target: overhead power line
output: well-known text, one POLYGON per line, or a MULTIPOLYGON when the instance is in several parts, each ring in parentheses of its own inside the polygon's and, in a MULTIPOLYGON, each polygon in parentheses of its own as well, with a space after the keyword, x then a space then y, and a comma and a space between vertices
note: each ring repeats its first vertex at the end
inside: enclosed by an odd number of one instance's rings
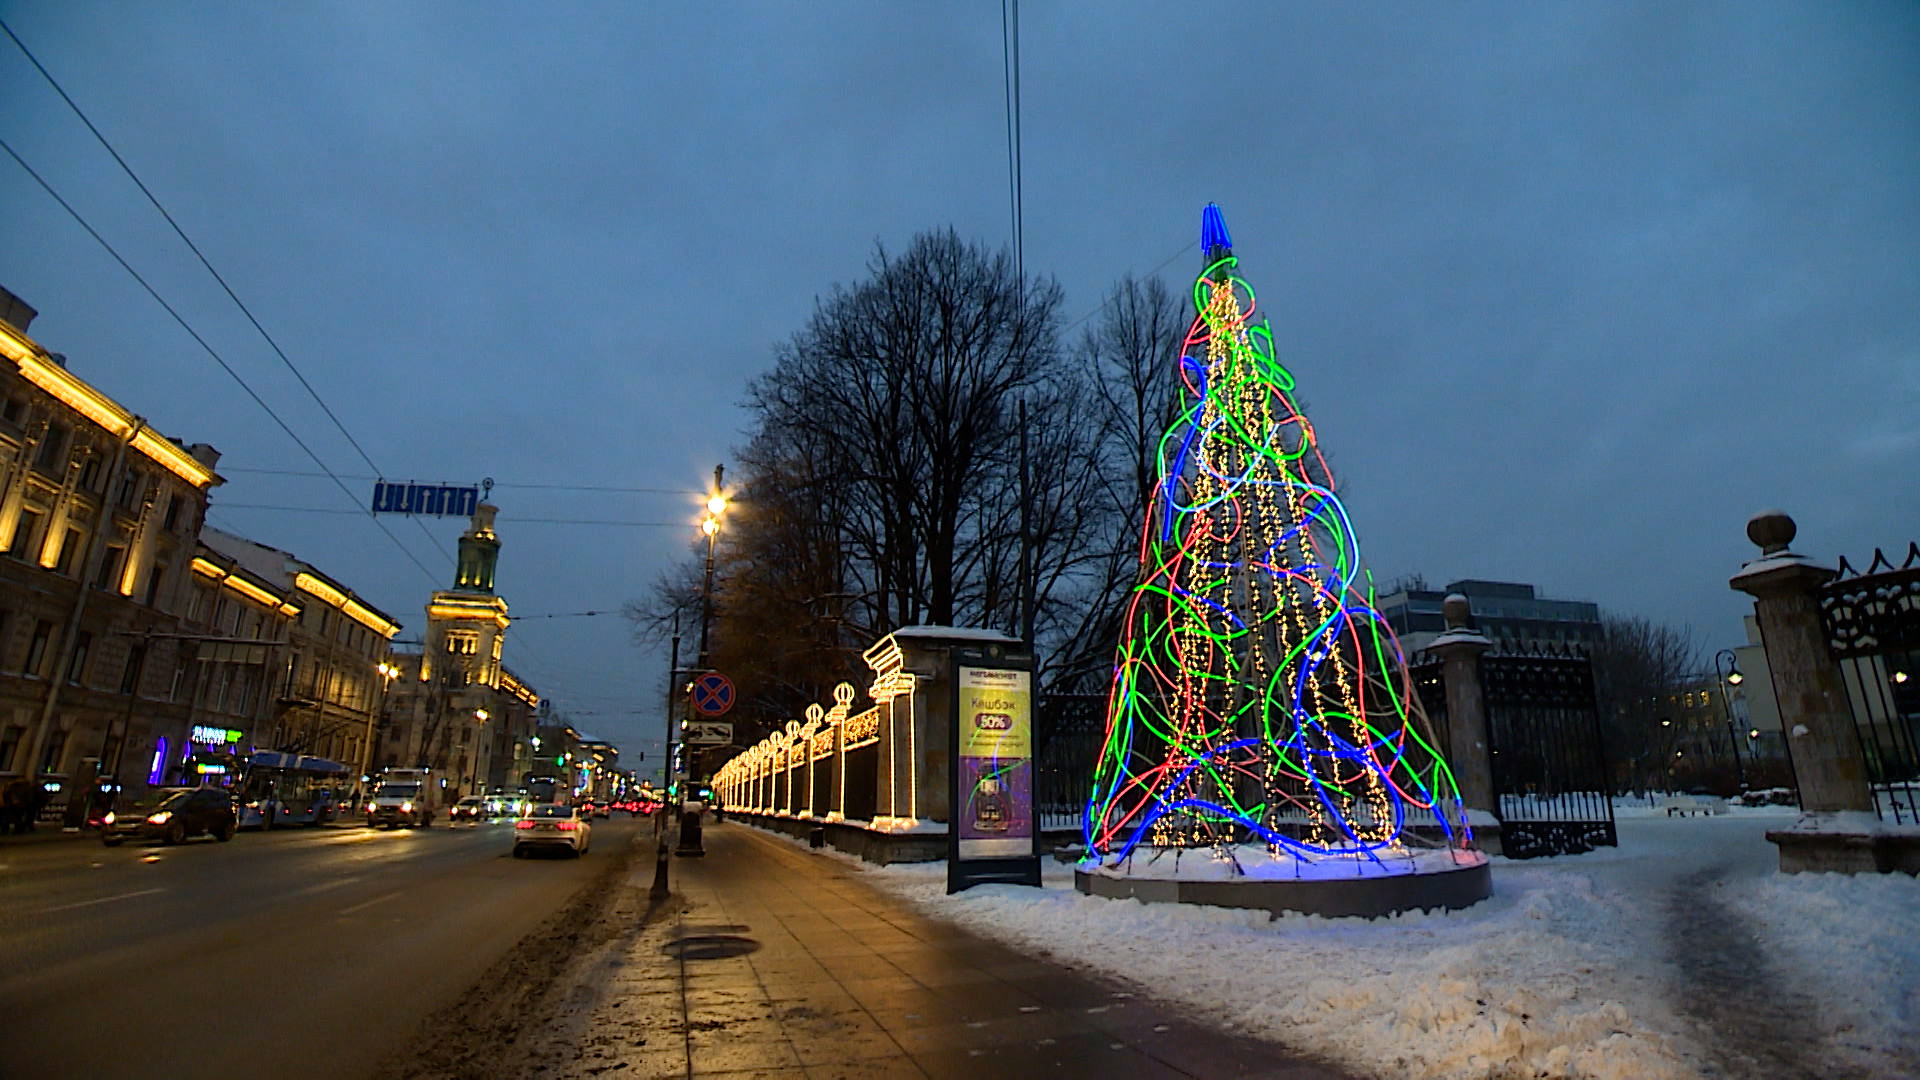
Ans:
MULTIPOLYGON (((4 20, 0 20, 0 27, 35 68, 127 175, 214 279, 363 460, 378 473, 378 468, 362 446, 236 292, 117 150, 45 66, 4 20)), ((439 552, 451 562, 452 556, 440 541, 419 522, 423 534, 439 552)))
MULTIPOLYGON (((154 287, 37 172, 4 139, 0 139, 0 147, 48 193, 195 341, 288 436, 356 505, 360 500, 290 426, 184 318, 154 287)), ((430 581, 439 579, 369 511, 354 511, 366 514, 430 581)))

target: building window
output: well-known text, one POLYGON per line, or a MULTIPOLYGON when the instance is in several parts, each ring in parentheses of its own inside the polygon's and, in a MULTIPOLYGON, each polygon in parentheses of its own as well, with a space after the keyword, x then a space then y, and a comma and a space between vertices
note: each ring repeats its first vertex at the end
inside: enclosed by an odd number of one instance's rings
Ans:
POLYGON ((0 772, 6 772, 12 767, 13 761, 25 736, 26 727, 11 724, 0 733, 0 772))
POLYGON ((46 433, 40 443, 34 465, 34 469, 51 476, 58 476, 63 469, 65 450, 70 431, 64 424, 54 422, 49 424, 46 433))
POLYGON ((45 666, 47 662, 48 648, 53 630, 53 624, 48 620, 37 620, 23 671, 28 676, 42 678, 46 677, 45 666))
POLYGON ((137 470, 128 469, 123 474, 120 488, 116 501, 121 508, 131 510, 137 504, 145 479, 144 474, 137 470))
POLYGON ((29 558, 42 513, 27 507, 23 506, 17 519, 14 533, 8 554, 16 558, 25 559, 29 558))
POLYGON ((72 575, 74 571, 74 564, 84 543, 84 536, 79 528, 68 527, 57 557, 55 568, 57 572, 63 575, 72 575))
POLYGON ((90 631, 78 633, 67 676, 67 681, 72 684, 79 684, 83 681, 93 636, 90 631))
POLYGON ((182 497, 177 493, 170 495, 164 521, 164 528, 169 531, 177 530, 182 502, 182 497))
POLYGON ((63 757, 68 733, 57 728, 49 733, 38 770, 44 774, 59 772, 58 767, 63 757))
POLYGON ((124 695, 137 695, 139 677, 144 663, 146 649, 144 645, 134 645, 130 649, 121 684, 120 693, 124 695))
POLYGON ((0 419, 4 419, 7 423, 17 427, 23 424, 27 416, 28 410, 26 402, 22 399, 15 397, 8 397, 0 407, 0 419))
POLYGON ((121 545, 112 545, 106 549, 93 586, 102 590, 113 590, 119 578, 127 548, 121 545))
POLYGON ((94 492, 98 492, 101 475, 101 467, 99 455, 90 453, 87 457, 82 468, 79 484, 83 489, 94 492))
POLYGON ((184 687, 187 681, 188 669, 185 660, 177 662, 172 678, 168 694, 168 701, 176 703, 181 702, 184 687))
POLYGON ((168 567, 165 563, 158 563, 152 568, 147 585, 144 601, 145 606, 155 607, 168 567))

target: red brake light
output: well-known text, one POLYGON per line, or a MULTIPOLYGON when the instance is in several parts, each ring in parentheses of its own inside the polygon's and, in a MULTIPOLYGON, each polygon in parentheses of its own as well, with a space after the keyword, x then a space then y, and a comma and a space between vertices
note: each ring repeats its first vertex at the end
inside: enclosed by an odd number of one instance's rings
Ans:
POLYGON ((530 820, 523 819, 515 823, 515 829, 530 829, 534 827, 534 823, 530 820))
POLYGON ((563 831, 574 831, 577 827, 577 823, 573 821, 560 821, 556 823, 558 828, 563 831))

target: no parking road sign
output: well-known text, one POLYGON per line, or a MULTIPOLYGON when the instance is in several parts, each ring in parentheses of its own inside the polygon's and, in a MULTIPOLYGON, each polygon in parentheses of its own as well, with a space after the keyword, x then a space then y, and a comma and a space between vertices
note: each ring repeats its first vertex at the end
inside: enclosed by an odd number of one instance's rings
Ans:
POLYGON ((725 714, 731 709, 735 699, 735 688, 729 679, 718 672, 709 671, 696 678, 692 684, 691 695, 693 707, 700 715, 717 717, 725 714))

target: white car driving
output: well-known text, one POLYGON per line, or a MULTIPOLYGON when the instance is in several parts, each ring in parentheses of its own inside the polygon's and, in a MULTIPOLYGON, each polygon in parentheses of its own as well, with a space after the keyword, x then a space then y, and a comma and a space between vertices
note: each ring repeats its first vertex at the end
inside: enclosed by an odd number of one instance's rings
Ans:
POLYGON ((541 804, 531 807, 525 815, 515 822, 513 852, 514 857, 520 858, 537 849, 564 850, 576 857, 586 854, 590 846, 591 821, 569 806, 554 804, 541 804))

